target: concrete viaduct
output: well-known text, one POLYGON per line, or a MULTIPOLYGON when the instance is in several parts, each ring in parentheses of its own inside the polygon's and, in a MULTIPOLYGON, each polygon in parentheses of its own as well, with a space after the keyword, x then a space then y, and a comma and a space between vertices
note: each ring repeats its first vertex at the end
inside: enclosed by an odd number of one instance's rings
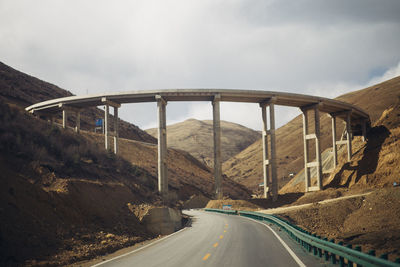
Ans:
POLYGON ((80 129, 80 111, 88 107, 105 106, 104 122, 105 126, 105 148, 110 150, 109 138, 110 134, 109 107, 114 107, 114 152, 118 153, 118 109, 124 103, 157 102, 158 112, 158 189, 164 200, 168 198, 168 181, 166 159, 167 155, 166 128, 166 106, 169 101, 208 101, 212 103, 213 111, 214 168, 215 190, 216 198, 222 198, 222 173, 221 150, 220 101, 256 103, 260 105, 263 125, 262 135, 263 152, 264 194, 266 198, 271 197, 275 200, 278 194, 278 186, 276 160, 275 115, 275 105, 297 107, 301 109, 303 116, 304 161, 305 175, 305 192, 322 190, 322 172, 320 134, 320 112, 328 113, 332 120, 332 141, 334 166, 337 166, 337 145, 347 145, 348 161, 352 155, 351 140, 354 135, 362 135, 365 141, 367 128, 371 125, 369 115, 361 109, 353 105, 343 102, 326 98, 299 94, 266 91, 246 90, 214 89, 174 89, 172 90, 157 90, 124 92, 81 96, 74 96, 55 99, 35 104, 26 108, 27 111, 50 116, 54 121, 54 116, 58 111, 63 113, 63 127, 67 128, 67 115, 72 112, 76 117, 76 125, 75 129, 78 133, 80 129), (342 119, 345 123, 346 140, 336 140, 336 118, 342 119), (315 141, 316 157, 314 161, 310 161, 309 152, 309 145, 311 141, 315 141), (317 168, 316 186, 311 185, 310 168, 317 168), (309 127, 309 111, 314 113, 314 127, 309 127))

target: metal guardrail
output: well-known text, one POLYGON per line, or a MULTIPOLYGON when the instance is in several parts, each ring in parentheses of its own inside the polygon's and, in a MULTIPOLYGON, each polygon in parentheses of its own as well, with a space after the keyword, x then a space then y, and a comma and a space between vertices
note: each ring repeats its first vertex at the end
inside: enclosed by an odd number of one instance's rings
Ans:
POLYGON ((325 238, 314 235, 295 225, 294 225, 287 221, 272 215, 249 211, 226 210, 216 209, 205 209, 205 211, 244 216, 254 219, 273 223, 280 227, 289 234, 289 236, 304 247, 309 252, 320 258, 324 257, 326 261, 330 261, 334 264, 338 264, 341 266, 345 266, 345 260, 347 261, 346 266, 353 266, 353 264, 366 267, 373 266, 400 266, 400 259, 396 259, 396 262, 387 261, 387 254, 382 255, 380 258, 374 256, 375 251, 370 251, 371 255, 361 252, 361 247, 358 246, 353 249, 350 245, 344 247, 342 242, 337 243, 332 239, 329 241, 325 238))

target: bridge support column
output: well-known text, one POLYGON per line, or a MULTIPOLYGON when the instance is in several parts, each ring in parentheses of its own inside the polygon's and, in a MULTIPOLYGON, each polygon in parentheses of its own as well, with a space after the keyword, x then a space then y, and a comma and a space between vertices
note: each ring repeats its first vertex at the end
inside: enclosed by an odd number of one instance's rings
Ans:
POLYGON ((329 116, 331 116, 332 124, 332 143, 333 161, 333 168, 336 168, 337 164, 338 164, 337 159, 337 153, 336 136, 336 116, 332 115, 329 116))
POLYGON ((80 132, 80 113, 78 110, 76 113, 76 123, 75 132, 78 133, 80 132))
POLYGON ((118 148, 119 134, 119 130, 118 107, 114 107, 114 153, 117 154, 118 154, 118 148))
POLYGON ((364 119, 362 122, 362 140, 364 143, 367 139, 367 123, 364 119))
POLYGON ((263 152, 263 163, 264 185, 264 197, 267 198, 272 197, 274 202, 277 200, 278 192, 278 186, 276 166, 276 153, 275 130, 275 123, 274 108, 274 104, 269 101, 259 104, 262 110, 263 128, 262 134, 263 152), (270 130, 268 130, 267 115, 267 106, 269 106, 270 124, 270 130), (270 140, 270 146, 268 146, 268 137, 270 140))
POLYGON ((109 106, 107 103, 105 106, 104 127, 104 131, 105 141, 105 149, 108 150, 109 148, 109 116, 109 106))
POLYGON ((114 153, 117 154, 118 152, 118 141, 119 137, 118 120, 118 110, 121 106, 121 104, 107 98, 108 97, 104 97, 100 100, 105 104, 105 113, 104 126, 105 142, 105 146, 106 150, 111 149, 109 141, 109 112, 109 108, 110 106, 114 108, 114 131, 113 135, 114 139, 114 153))
POLYGON ((348 161, 350 161, 352 156, 352 136, 351 119, 351 112, 347 112, 346 117, 345 125, 346 129, 347 147, 348 161))
POLYGON ((68 117, 67 112, 67 111, 68 110, 64 109, 62 111, 63 119, 62 126, 65 130, 67 127, 67 115, 68 117))
POLYGON ((319 113, 318 104, 317 104, 301 108, 303 115, 303 129, 304 151, 304 156, 305 166, 304 170, 305 174, 305 192, 313 191, 317 191, 322 189, 322 164, 321 160, 320 137, 320 118, 319 113), (315 162, 309 162, 309 158, 308 141, 312 139, 315 139, 316 157, 315 162), (308 111, 313 109, 314 113, 314 134, 309 134, 308 123, 308 111), (316 173, 317 185, 312 187, 311 182, 311 175, 310 168, 316 168, 316 173))
POLYGON ((223 195, 222 188, 222 174, 221 151, 221 139, 220 116, 220 95, 215 95, 212 103, 213 109, 213 129, 214 151, 214 168, 215 190, 215 195, 217 199, 222 199, 223 195))
POLYGON ((166 107, 167 103, 160 95, 156 95, 157 104, 158 110, 158 190, 162 197, 163 201, 168 201, 168 188, 167 165, 167 153, 166 118, 166 107))

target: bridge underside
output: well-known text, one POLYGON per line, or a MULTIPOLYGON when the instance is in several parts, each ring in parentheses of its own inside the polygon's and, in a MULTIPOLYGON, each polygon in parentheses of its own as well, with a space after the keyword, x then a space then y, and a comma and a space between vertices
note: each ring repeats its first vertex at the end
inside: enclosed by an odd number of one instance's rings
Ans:
POLYGON ((367 130, 370 125, 369 115, 361 109, 353 105, 335 100, 319 97, 287 93, 247 90, 207 89, 179 89, 173 90, 141 91, 95 95, 66 97, 38 103, 26 108, 29 112, 38 113, 50 117, 53 122, 55 113, 62 112, 63 116, 63 127, 67 128, 67 117, 69 113, 75 113, 77 123, 75 129, 78 133, 80 129, 80 113, 84 108, 105 105, 104 124, 105 148, 110 150, 109 137, 109 107, 114 107, 114 133, 110 133, 114 138, 114 152, 118 154, 118 109, 123 103, 157 102, 158 112, 158 169, 159 191, 164 200, 168 201, 168 179, 166 159, 167 155, 166 131, 166 106, 169 101, 208 101, 212 103, 213 113, 214 172, 215 186, 215 197, 219 199, 223 197, 222 184, 220 105, 220 101, 256 103, 260 105, 263 128, 262 134, 263 148, 264 197, 276 200, 278 195, 278 183, 276 165, 275 112, 275 105, 291 106, 300 108, 303 114, 304 165, 305 171, 305 191, 322 190, 322 174, 320 134, 320 112, 328 113, 332 119, 332 142, 334 165, 337 166, 337 145, 347 145, 348 161, 352 155, 351 139, 355 135, 362 135, 365 140, 367 130), (346 123, 346 140, 336 141, 336 123, 338 117, 346 123), (309 144, 315 142, 315 161, 309 161, 309 144), (317 171, 316 184, 311 184, 310 169, 315 167, 317 171), (314 125, 310 128, 309 121, 309 112, 314 112, 314 125), (309 129, 315 129, 312 134, 309 129))

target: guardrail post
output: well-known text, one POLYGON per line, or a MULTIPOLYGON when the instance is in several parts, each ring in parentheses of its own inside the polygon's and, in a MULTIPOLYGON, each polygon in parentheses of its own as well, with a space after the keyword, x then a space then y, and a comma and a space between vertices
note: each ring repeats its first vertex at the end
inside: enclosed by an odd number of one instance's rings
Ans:
MULTIPOLYGON (((336 264, 337 260, 336 262, 336 254, 332 253, 331 254, 331 262, 332 264, 336 264)), ((333 239, 331 239, 330 242, 335 243, 335 240, 333 239)))
MULTIPOLYGON (((349 267, 353 267, 353 262, 348 259, 347 262, 348 260, 347 266, 349 267)), ((350 244, 346 246, 348 247, 346 248, 348 248, 352 249, 352 245, 350 244)))
POLYGON ((158 190, 162 197, 163 201, 167 201, 168 195, 168 187, 167 166, 167 141, 166 130, 167 132, 166 125, 166 107, 167 103, 160 95, 156 95, 157 104, 158 110, 158 190))
MULTIPOLYGON (((344 267, 344 258, 341 256, 339 256, 339 265, 342 267, 344 267)), ((343 242, 341 240, 338 244, 342 246, 343 246, 343 242)))
POLYGON ((213 129, 214 151, 214 168, 215 190, 215 194, 217 199, 222 199, 223 194, 222 189, 222 173, 221 150, 221 139, 220 116, 220 94, 216 94, 212 102, 213 110, 213 129))
MULTIPOLYGON (((329 261, 329 252, 326 250, 324 250, 324 255, 325 261, 329 261)), ((324 238, 324 241, 328 241, 328 239, 326 238, 324 238)))
POLYGON ((388 254, 386 253, 384 254, 383 254, 379 257, 382 259, 388 260, 388 254))
MULTIPOLYGON (((361 252, 362 250, 361 251, 361 246, 355 246, 354 250, 361 252)), ((356 264, 356 267, 360 267, 363 265, 356 264)))

